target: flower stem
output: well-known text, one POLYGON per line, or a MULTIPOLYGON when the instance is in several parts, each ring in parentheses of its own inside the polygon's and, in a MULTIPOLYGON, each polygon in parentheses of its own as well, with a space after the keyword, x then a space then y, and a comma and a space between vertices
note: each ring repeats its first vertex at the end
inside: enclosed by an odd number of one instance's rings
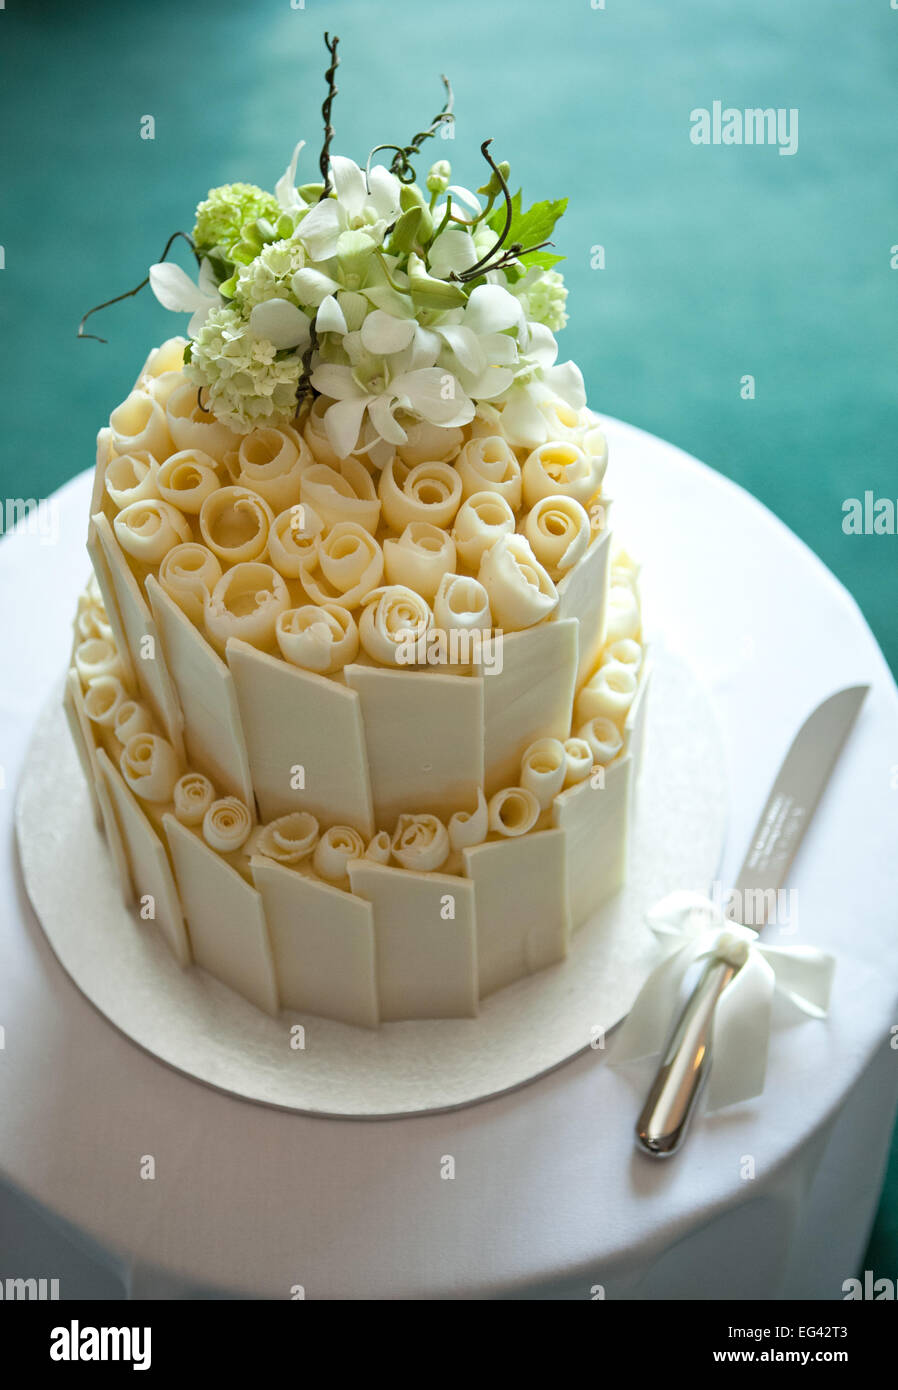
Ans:
POLYGON ((323 184, 318 202, 329 196, 330 190, 330 147, 334 132, 331 122, 331 112, 334 99, 338 91, 335 81, 335 73, 340 60, 337 54, 339 39, 336 35, 332 41, 327 31, 323 37, 331 59, 331 64, 324 75, 328 86, 328 92, 322 107, 322 114, 324 121, 324 141, 319 161, 323 184))
MULTIPOLYGON (((85 333, 84 326, 88 318, 95 313, 125 299, 136 295, 150 283, 148 274, 136 287, 96 306, 87 311, 81 319, 76 336, 81 339, 91 339, 105 344, 109 341, 97 335, 85 333)), ((163 263, 167 258, 174 242, 179 238, 183 238, 189 245, 199 265, 201 260, 192 237, 181 231, 176 231, 169 239, 158 262, 163 263)))

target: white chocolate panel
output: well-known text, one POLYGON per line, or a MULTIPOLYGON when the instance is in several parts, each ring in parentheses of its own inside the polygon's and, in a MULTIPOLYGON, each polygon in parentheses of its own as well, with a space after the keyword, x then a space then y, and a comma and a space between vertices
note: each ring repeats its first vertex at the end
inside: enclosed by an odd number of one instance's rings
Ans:
POLYGON ((644 653, 636 693, 628 711, 624 726, 624 731, 627 749, 632 754, 634 762, 634 790, 641 770, 645 739, 646 715, 648 689, 651 677, 651 665, 644 653))
POLYGON ((95 742, 89 719, 85 710, 81 682, 76 670, 73 666, 67 674, 63 698, 63 706, 76 751, 84 773, 95 821, 99 828, 103 823, 102 808, 96 789, 99 778, 99 769, 96 759, 95 742))
POLYGON ((559 598, 556 619, 578 619, 580 625, 577 682, 578 690, 593 672, 605 641, 607 599, 608 591, 611 547, 610 542, 611 532, 606 528, 595 538, 583 557, 557 584, 559 598))
POLYGON ((564 832, 567 846, 567 878, 573 928, 578 928, 623 886, 626 872, 627 838, 634 761, 626 754, 604 769, 596 769, 582 781, 559 794, 553 802, 552 822, 564 832))

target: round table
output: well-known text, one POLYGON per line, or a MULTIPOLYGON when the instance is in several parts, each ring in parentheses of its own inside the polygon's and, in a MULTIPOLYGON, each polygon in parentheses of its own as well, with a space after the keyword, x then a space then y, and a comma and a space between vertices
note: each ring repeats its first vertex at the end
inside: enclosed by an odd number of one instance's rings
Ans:
POLYGON ((831 1015, 826 1023, 781 1021, 772 1038, 766 1091, 758 1100, 699 1120, 679 1157, 656 1164, 635 1153, 631 1134, 651 1064, 612 1070, 601 1050, 582 1056, 515 1093, 453 1113, 389 1121, 324 1120, 268 1109, 218 1093, 171 1071, 124 1038, 85 1000, 57 963, 24 896, 12 829, 15 790, 34 716, 67 660, 76 596, 89 572, 84 553, 91 476, 79 475, 50 500, 42 529, 23 527, 0 543, 0 612, 5 654, 0 704, 0 754, 5 852, 0 941, 0 1112, 0 1225, 5 1273, 62 1277, 61 1296, 193 1296, 200 1292, 276 1298, 724 1298, 837 1297, 861 1259, 877 1199, 898 1097, 898 1052, 891 1047, 898 979, 894 865, 898 862, 898 693, 881 653, 853 600, 811 552, 753 497, 677 449, 619 421, 608 420, 614 525, 618 540, 644 559, 644 593, 651 631, 688 660, 715 697, 729 762, 731 819, 721 881, 730 884, 781 757, 804 716, 835 688, 867 681, 872 688, 791 873, 801 914, 795 940, 822 945, 839 958, 831 1015))

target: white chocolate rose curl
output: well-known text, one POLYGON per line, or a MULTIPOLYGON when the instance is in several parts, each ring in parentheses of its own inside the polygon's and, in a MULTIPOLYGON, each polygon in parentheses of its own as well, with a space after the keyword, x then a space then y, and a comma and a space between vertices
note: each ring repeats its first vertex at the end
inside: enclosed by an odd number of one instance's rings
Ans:
POLYGON ((388 864, 391 856, 391 843, 389 834, 385 831, 379 831, 371 839, 365 852, 365 858, 375 863, 388 864))
POLYGON ((478 788, 478 799, 477 806, 473 812, 459 812, 454 814, 449 821, 448 832, 451 848, 457 852, 464 848, 477 846, 486 839, 489 828, 488 804, 482 790, 478 788))
POLYGON ((282 657, 292 664, 323 675, 333 674, 355 659, 359 648, 359 634, 356 622, 349 610, 339 605, 329 603, 321 605, 307 605, 282 612, 277 619, 276 638, 282 657))
POLYGON ((90 683, 84 697, 84 709, 91 721, 103 727, 114 729, 118 710, 126 699, 125 689, 117 676, 108 675, 94 678, 90 683))
POLYGON ((438 870, 448 858, 450 846, 448 832, 445 826, 437 817, 428 814, 414 815, 405 814, 399 817, 391 845, 392 853, 398 864, 405 869, 427 872, 438 870))
POLYGON ((365 857, 365 844, 360 834, 355 829, 345 826, 335 825, 324 832, 315 849, 312 866, 320 877, 338 886, 349 884, 347 866, 351 861, 365 857))
POLYGON ((417 464, 410 469, 395 457, 381 472, 378 489, 384 519, 394 531, 402 532, 410 522, 427 522, 442 529, 450 526, 462 500, 462 479, 454 466, 444 462, 430 461, 417 464))
POLYGON ((189 772, 180 778, 175 785, 173 792, 174 811, 177 819, 186 826, 195 827, 201 825, 216 796, 212 782, 202 774, 195 772, 189 772))
POLYGON ((446 574, 441 582, 434 601, 434 624, 447 633, 453 630, 486 632, 492 628, 492 617, 488 593, 480 582, 471 577, 454 574, 446 574))
POLYGON ((633 701, 637 687, 637 678, 632 669, 617 661, 602 666, 580 691, 575 704, 575 722, 581 724, 602 715, 618 725, 623 721, 633 701))
POLYGON ((316 818, 308 812, 299 811, 289 813, 271 822, 263 828, 255 845, 259 852, 285 865, 296 865, 312 854, 319 837, 319 824, 316 818))
POLYGON ((111 413, 110 422, 115 450, 120 454, 149 453, 161 462, 171 452, 172 446, 164 408, 147 391, 135 390, 111 413))
POLYGON ((637 592, 640 567, 627 551, 620 550, 615 553, 612 559, 611 570, 611 585, 619 585, 630 588, 635 592, 637 592))
POLYGON ((310 506, 300 503, 295 503, 278 514, 275 518, 268 537, 269 560, 284 578, 300 578, 302 558, 313 554, 315 539, 324 532, 324 522, 310 506))
POLYGON ((483 491, 473 494, 464 502, 456 517, 452 533, 458 555, 464 564, 473 570, 477 570, 484 552, 490 549, 502 536, 515 533, 515 515, 508 502, 500 493, 483 491))
POLYGON ((593 765, 593 756, 591 747, 583 738, 573 737, 566 740, 564 744, 566 763, 564 786, 568 787, 583 781, 589 774, 593 765))
POLYGON ((307 417, 303 431, 303 438, 313 456, 319 462, 338 469, 340 460, 329 441, 324 422, 324 417, 334 401, 327 397, 319 396, 315 399, 307 417))
POLYGON ((371 476, 365 467, 356 459, 350 458, 341 462, 339 470, 313 462, 303 473, 300 484, 300 499, 314 510, 328 528, 340 522, 355 522, 373 535, 378 527, 381 506, 371 476))
POLYGON ((539 500, 528 513, 524 530, 536 558, 555 580, 574 566, 586 552, 591 538, 590 520, 585 508, 575 498, 558 495, 549 495, 539 500))
POLYGON ((170 743, 160 736, 152 733, 141 733, 130 738, 123 748, 120 759, 121 772, 128 786, 141 799, 155 803, 171 802, 173 790, 179 776, 177 757, 170 743))
POLYGON ((396 449, 401 461, 411 467, 420 463, 434 461, 447 461, 453 459, 464 442, 464 433, 459 427, 442 427, 421 419, 402 423, 407 435, 407 441, 396 449))
POLYGON ((158 498, 150 498, 143 501, 132 503, 117 514, 114 520, 114 530, 119 543, 123 550, 144 565, 158 565, 173 547, 189 540, 191 536, 189 522, 175 506, 158 498))
POLYGON ((300 578, 307 595, 316 605, 334 602, 349 609, 357 608, 370 592, 379 585, 383 576, 383 555, 380 545, 365 529, 352 522, 340 522, 325 535, 316 538, 312 552, 300 560, 300 578))
POLYGON ((595 764, 606 767, 619 755, 623 745, 623 739, 620 731, 612 721, 605 716, 596 716, 585 723, 578 731, 577 737, 585 741, 589 747, 595 764))
POLYGON ((155 377, 146 377, 142 383, 143 388, 167 411, 168 402, 174 392, 184 384, 185 379, 182 370, 173 370, 162 373, 155 377))
POLYGON ((633 589, 613 582, 609 590, 606 617, 606 643, 613 643, 626 638, 634 639, 638 637, 641 627, 641 618, 639 601, 633 589))
POLYGON ((582 431, 580 444, 587 454, 597 461, 600 471, 600 482, 607 468, 608 454, 607 440, 602 430, 597 426, 592 424, 582 431))
POLYGON ((249 836, 253 825, 252 818, 246 804, 238 798, 231 796, 214 801, 205 812, 202 823, 202 834, 207 844, 219 853, 229 853, 240 849, 249 836))
POLYGON ((490 799, 488 809, 489 830, 508 838, 517 837, 526 833, 533 828, 539 818, 541 806, 533 792, 523 787, 514 787, 501 790, 490 799))
POLYGON ((300 500, 300 481, 303 473, 316 462, 307 445, 298 433, 289 424, 278 428, 266 427, 253 430, 241 440, 236 457, 231 456, 228 462, 236 483, 255 492, 267 502, 274 512, 278 513, 300 500))
POLYGON ((157 378, 166 373, 180 373, 184 365, 184 351, 187 345, 187 339, 178 335, 166 340, 150 353, 145 369, 145 375, 149 378, 157 378))
POLYGON ((163 464, 159 465, 156 477, 156 486, 159 496, 186 514, 198 514, 207 498, 221 486, 214 459, 198 450, 185 450, 170 455, 163 464))
POLYGON ((386 539, 383 544, 384 563, 387 582, 392 585, 403 585, 414 590, 429 602, 433 601, 443 576, 455 570, 456 550, 453 539, 446 531, 427 522, 413 522, 408 524, 399 539, 386 539))
POLYGON ((521 505, 522 487, 521 470, 514 452, 508 443, 501 435, 494 434, 472 438, 461 450, 454 462, 462 483, 462 496, 466 500, 483 492, 489 492, 503 497, 514 513, 521 505))
POLYGON ((558 595, 553 581, 534 556, 526 537, 517 534, 503 537, 483 555, 477 577, 489 596, 490 607, 495 625, 505 631, 517 631, 540 622, 552 612, 558 603, 558 595))
POLYGON ((579 444, 583 431, 580 413, 558 398, 550 398, 538 402, 538 408, 545 418, 550 438, 556 440, 569 440, 579 444))
POLYGON ((385 665, 413 665, 408 659, 402 660, 433 625, 433 616, 427 602, 412 590, 400 585, 390 585, 374 590, 368 594, 359 624, 360 644, 371 658, 385 665))
POLYGON ((85 593, 79 597, 74 627, 77 641, 82 641, 92 638, 100 638, 113 642, 113 634, 103 606, 94 604, 85 593))
POLYGON ((221 564, 216 556, 204 546, 195 542, 188 542, 172 548, 163 559, 158 572, 158 582, 166 593, 195 624, 201 625, 204 619, 205 608, 212 593, 222 574, 221 564))
POLYGON ((106 466, 104 475, 106 491, 115 506, 120 510, 135 502, 142 501, 159 496, 156 480, 159 465, 153 455, 147 452, 113 455, 106 466))
POLYGON ((85 686, 98 677, 113 675, 121 677, 124 673, 113 641, 101 638, 90 638, 79 643, 75 648, 73 658, 78 675, 85 686))
POLYGON ((564 744, 556 738, 544 738, 536 741, 527 748, 522 756, 520 786, 534 794, 541 810, 545 810, 563 788, 567 770, 567 757, 564 744))
POLYGON ((149 712, 145 706, 134 700, 125 699, 118 706, 115 713, 114 726, 115 737, 123 744, 127 743, 129 739, 140 733, 150 732, 152 728, 152 720, 149 712))
POLYGON ((196 386, 186 381, 168 397, 165 410, 169 433, 177 450, 198 449, 210 455, 219 463, 223 463, 227 455, 239 447, 239 438, 224 425, 217 421, 214 415, 199 406, 196 386))
POLYGON ((221 651, 231 636, 262 648, 269 648, 274 645, 277 617, 290 607, 290 597, 284 580, 271 566, 255 562, 243 562, 227 570, 217 584, 205 608, 204 619, 207 634, 221 651))
POLYGON ((266 552, 270 530, 274 522, 274 515, 264 499, 246 488, 231 486, 218 489, 203 502, 199 516, 200 531, 205 545, 221 560, 230 565, 262 558, 266 552))
POLYGON ((601 660, 602 666, 618 663, 628 667, 637 675, 643 660, 643 649, 640 643, 630 638, 622 638, 605 647, 601 660))
POLYGON ((584 504, 594 497, 601 483, 604 467, 599 457, 591 454, 570 441, 552 441, 540 445, 528 456, 523 469, 523 490, 526 504, 531 508, 544 497, 559 495, 569 496, 584 504))

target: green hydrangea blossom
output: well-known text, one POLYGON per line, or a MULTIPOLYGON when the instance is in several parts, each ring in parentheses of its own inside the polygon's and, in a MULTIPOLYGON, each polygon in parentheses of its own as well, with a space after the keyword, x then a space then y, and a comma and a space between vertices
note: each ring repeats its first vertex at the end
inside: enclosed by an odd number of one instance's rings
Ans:
POLYGON ((294 273, 306 265, 306 254, 301 242, 289 239, 271 243, 263 248, 259 255, 247 265, 239 268, 235 288, 235 294, 247 312, 259 304, 277 297, 297 302, 291 288, 290 282, 294 273))
MULTIPOLYGON (((568 320, 565 306, 568 292, 561 274, 553 270, 547 270, 523 288, 520 297, 529 318, 548 327, 553 333, 564 328, 568 320)), ((516 292, 516 287, 511 285, 512 292, 516 292)))
POLYGON ((273 195, 252 184, 237 182, 209 190, 208 197, 198 205, 193 237, 198 247, 205 250, 220 245, 229 254, 240 240, 242 227, 260 217, 275 221, 280 217, 280 208, 273 195))
POLYGON ((208 403, 217 418, 236 432, 243 434, 259 426, 272 424, 294 414, 297 388, 302 369, 301 355, 276 353, 272 343, 253 334, 245 317, 236 308, 224 307, 212 311, 194 341, 191 358, 183 371, 189 380, 208 391, 208 403))

